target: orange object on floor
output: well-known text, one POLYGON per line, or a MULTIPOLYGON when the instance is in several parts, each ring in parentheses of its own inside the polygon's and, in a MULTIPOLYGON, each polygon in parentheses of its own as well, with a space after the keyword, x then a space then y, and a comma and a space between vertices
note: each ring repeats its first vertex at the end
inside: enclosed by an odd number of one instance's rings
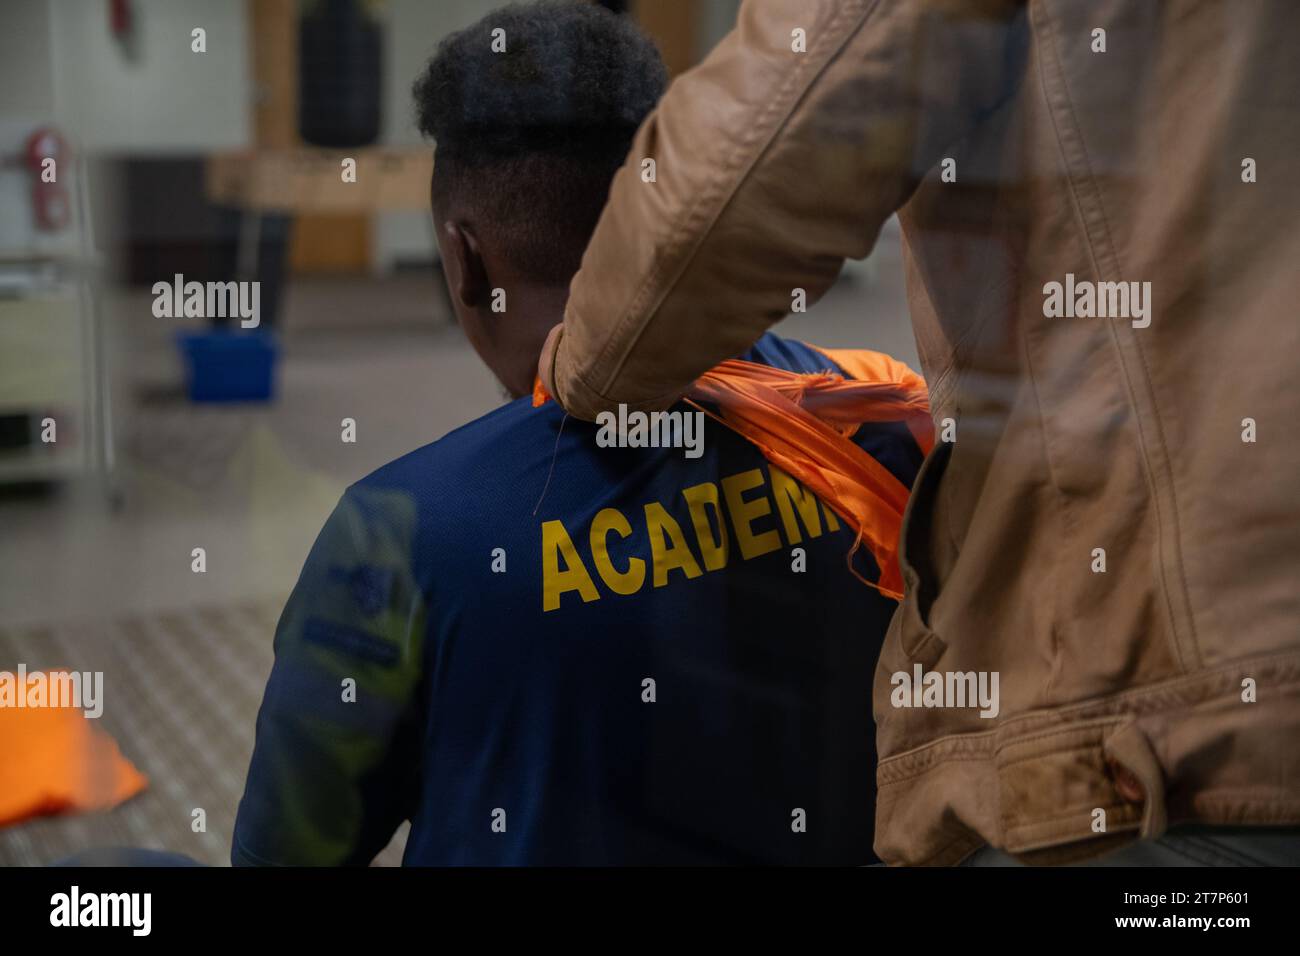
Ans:
POLYGON ((0 707, 0 827, 41 816, 110 808, 141 792, 149 782, 120 752, 113 738, 75 707, 5 707, 0 707))

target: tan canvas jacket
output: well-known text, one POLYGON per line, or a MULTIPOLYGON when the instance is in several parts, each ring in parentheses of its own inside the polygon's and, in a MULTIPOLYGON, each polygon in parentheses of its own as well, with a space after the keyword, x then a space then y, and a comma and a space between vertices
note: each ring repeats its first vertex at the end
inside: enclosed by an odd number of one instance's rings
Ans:
MULTIPOLYGON (((1300 4, 1289 0, 750 0, 733 31, 701 66, 678 79, 639 133, 573 286, 562 335, 551 339, 541 367, 563 405, 584 418, 620 403, 647 408, 667 406, 699 372, 742 350, 789 310, 796 288, 815 300, 834 280, 845 257, 863 257, 896 209, 903 224, 911 315, 941 439, 916 484, 903 531, 905 598, 887 640, 874 687, 879 736, 877 851, 891 863, 954 863, 985 842, 1032 861, 1070 860, 1179 823, 1300 824, 1300 4), (1001 704, 994 718, 942 696, 943 707, 893 705, 918 664, 922 677, 997 673, 1001 704)), ((871 316, 863 315, 862 345, 871 346, 871 316)))

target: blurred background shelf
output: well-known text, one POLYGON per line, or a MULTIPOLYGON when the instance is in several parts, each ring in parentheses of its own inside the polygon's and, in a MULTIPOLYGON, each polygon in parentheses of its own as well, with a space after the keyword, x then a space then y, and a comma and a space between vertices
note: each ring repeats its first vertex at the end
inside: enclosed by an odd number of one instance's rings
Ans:
POLYGON ((77 408, 84 399, 82 365, 84 354, 78 322, 78 298, 71 289, 63 293, 47 294, 21 298, 0 298, 0 416, 30 409, 77 408))
POLYGON ((206 163, 206 184, 208 199, 215 203, 254 210, 293 213, 370 213, 391 210, 423 210, 428 206, 433 153, 427 148, 363 148, 351 150, 332 150, 304 147, 213 154, 206 163), (356 160, 356 182, 344 182, 341 173, 344 158, 356 160))
POLYGON ((79 449, 48 452, 0 452, 0 483, 11 484, 26 484, 74 478, 84 470, 84 456, 79 449))

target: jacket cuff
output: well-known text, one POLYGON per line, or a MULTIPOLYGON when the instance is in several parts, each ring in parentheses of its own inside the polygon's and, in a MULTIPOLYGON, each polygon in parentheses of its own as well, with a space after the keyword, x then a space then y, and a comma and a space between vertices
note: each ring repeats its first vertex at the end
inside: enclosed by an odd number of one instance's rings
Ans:
POLYGON ((681 398, 682 393, 674 392, 634 401, 628 401, 606 395, 589 386, 577 370, 561 324, 554 327, 548 335, 539 360, 539 376, 549 395, 574 417, 593 422, 601 412, 616 411, 620 403, 625 404, 629 411, 653 411, 667 409, 681 398))

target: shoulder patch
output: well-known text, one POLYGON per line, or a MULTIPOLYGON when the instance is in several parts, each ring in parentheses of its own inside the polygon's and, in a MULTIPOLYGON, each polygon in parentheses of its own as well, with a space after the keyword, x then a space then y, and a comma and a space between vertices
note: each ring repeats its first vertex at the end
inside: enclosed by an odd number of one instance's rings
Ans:
POLYGON ((387 667, 394 666, 398 661, 400 651, 398 647, 373 634, 357 628, 339 624, 316 617, 310 617, 304 625, 302 635, 307 642, 341 652, 349 656, 387 667))

